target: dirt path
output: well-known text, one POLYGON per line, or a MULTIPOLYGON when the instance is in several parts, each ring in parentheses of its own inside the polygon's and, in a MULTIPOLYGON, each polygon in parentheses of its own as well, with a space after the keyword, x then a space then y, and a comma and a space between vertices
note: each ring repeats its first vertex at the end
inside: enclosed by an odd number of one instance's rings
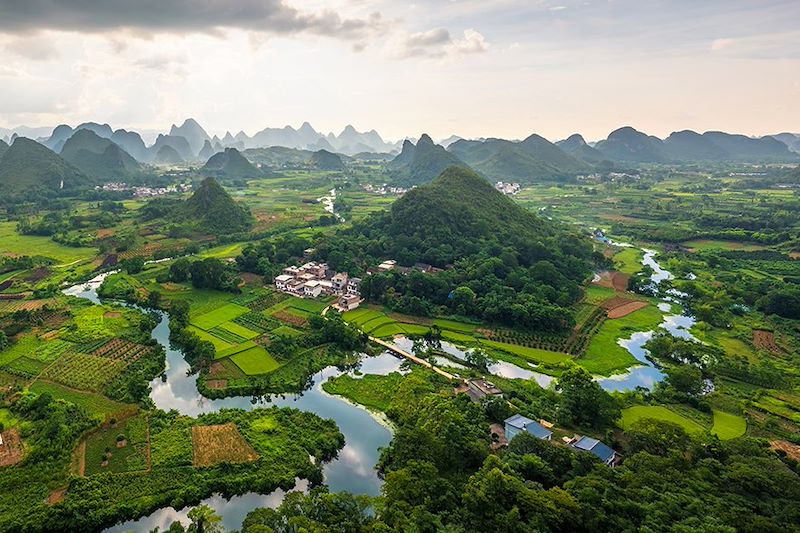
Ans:
POLYGON ((86 476, 85 475, 85 463, 86 445, 86 441, 83 439, 79 445, 77 452, 78 458, 77 474, 82 477, 86 476))

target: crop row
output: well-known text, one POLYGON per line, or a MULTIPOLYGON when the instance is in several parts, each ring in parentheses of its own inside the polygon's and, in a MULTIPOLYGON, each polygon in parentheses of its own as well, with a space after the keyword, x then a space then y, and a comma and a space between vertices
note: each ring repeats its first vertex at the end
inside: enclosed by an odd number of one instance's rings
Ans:
POLYGON ((247 307, 256 312, 265 310, 286 299, 288 296, 279 292, 270 292, 270 293, 261 295, 255 300, 249 303, 247 307))
POLYGON ((251 312, 244 315, 242 315, 233 320, 234 323, 259 333, 264 333, 277 327, 281 324, 277 320, 265 316, 256 312, 251 312))
POLYGON ((74 347, 72 351, 80 353, 88 354, 93 352, 107 343, 110 339, 102 339, 100 340, 84 343, 74 347))
POLYGON ((42 378, 50 379, 78 389, 86 390, 99 391, 116 377, 126 367, 126 363, 108 358, 73 352, 67 352, 57 361, 42 372, 42 378))
POLYGON ((92 352, 92 355, 104 357, 116 360, 125 361, 129 363, 137 360, 145 354, 151 351, 151 347, 131 342, 124 339, 115 338, 105 344, 92 352))
POLYGON ((220 327, 215 327, 208 331, 208 332, 216 337, 233 344, 240 344, 247 341, 247 339, 225 329, 220 327))
POLYGON ((14 360, 3 368, 3 370, 18 376, 28 378, 36 376, 45 368, 46 364, 40 361, 23 356, 14 360))
POLYGON ((37 348, 33 355, 37 360, 48 363, 55 360, 65 352, 75 346, 74 343, 59 339, 46 342, 43 346, 37 348))
POLYGON ((564 351, 573 355, 582 355, 585 351, 592 337, 599 329, 602 324, 605 320, 607 315, 604 309, 597 307, 592 313, 582 324, 580 330, 576 331, 566 342, 564 351))

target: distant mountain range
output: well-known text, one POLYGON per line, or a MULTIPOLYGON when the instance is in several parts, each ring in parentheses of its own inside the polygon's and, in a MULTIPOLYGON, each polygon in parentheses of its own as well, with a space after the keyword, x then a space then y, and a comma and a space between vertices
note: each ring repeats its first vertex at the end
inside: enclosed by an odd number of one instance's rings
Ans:
POLYGON ((712 131, 701 134, 688 130, 673 133, 663 141, 656 137, 647 135, 630 127, 624 127, 614 131, 604 140, 597 143, 594 148, 610 160, 649 163, 721 161, 756 162, 800 162, 800 154, 791 151, 788 145, 773 136, 754 138, 741 135, 712 131))
MULTIPOLYGON (((525 182, 569 178, 577 175, 632 164, 701 162, 800 163, 800 134, 783 133, 759 138, 714 131, 700 133, 689 130, 677 131, 663 140, 627 126, 612 131, 607 138, 591 145, 578 133, 554 143, 535 133, 520 141, 494 138, 470 140, 452 136, 437 144, 425 133, 415 142, 409 138, 398 144, 385 141, 375 130, 360 132, 348 125, 338 134, 317 132, 307 121, 299 127, 266 128, 250 136, 242 132, 211 137, 197 121, 191 118, 161 134, 148 147, 139 132, 113 128, 107 124, 88 122, 73 127, 63 124, 37 139, 56 159, 48 156, 47 171, 35 166, 22 172, 23 179, 11 181, 25 182, 38 173, 51 187, 53 176, 66 176, 68 184, 86 179, 97 181, 123 178, 142 169, 142 164, 202 166, 201 172, 221 178, 268 176, 273 168, 316 168, 324 170, 341 170, 353 158, 385 163, 387 172, 399 185, 417 185, 428 182, 452 165, 469 167, 491 180, 525 182)), ((9 141, 15 140, 19 131, 42 133, 42 128, 21 128, 0 130, 9 141)), ((18 157, 12 143, 0 142, 0 171, 5 153, 18 157)), ((34 157, 28 138, 22 143, 34 157)))

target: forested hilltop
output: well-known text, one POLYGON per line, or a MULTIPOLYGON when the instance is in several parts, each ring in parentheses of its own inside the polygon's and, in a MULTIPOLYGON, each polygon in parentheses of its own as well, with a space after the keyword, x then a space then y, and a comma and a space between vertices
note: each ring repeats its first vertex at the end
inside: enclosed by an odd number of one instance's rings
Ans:
POLYGON ((589 274, 593 258, 591 246, 582 238, 565 227, 542 218, 519 206, 470 169, 455 166, 447 169, 431 183, 411 190, 384 212, 377 214, 321 243, 316 251, 336 270, 363 271, 385 259, 393 259, 407 268, 422 262, 439 270, 432 275, 419 272, 374 274, 365 278, 362 293, 372 300, 410 314, 433 315, 438 307, 451 307, 458 313, 491 321, 522 325, 539 330, 563 331, 575 324, 568 307, 580 297, 581 284, 589 274))

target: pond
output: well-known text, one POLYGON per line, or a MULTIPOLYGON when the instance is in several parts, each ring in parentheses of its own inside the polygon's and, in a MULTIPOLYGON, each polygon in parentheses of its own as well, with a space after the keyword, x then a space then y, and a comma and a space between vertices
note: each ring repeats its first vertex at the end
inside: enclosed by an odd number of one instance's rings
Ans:
MULTIPOLYGON (((334 491, 347 491, 357 494, 378 495, 382 484, 374 467, 379 457, 379 448, 387 446, 393 437, 390 428, 375 415, 363 408, 323 392, 321 385, 330 378, 341 375, 342 371, 334 367, 325 368, 312 377, 312 387, 300 394, 272 395, 262 399, 235 397, 214 400, 203 397, 198 391, 196 384, 198 375, 188 375, 189 367, 180 351, 171 348, 169 344, 169 316, 161 311, 153 311, 160 319, 151 336, 166 349, 165 379, 158 377, 151 382, 151 397, 157 408, 165 410, 174 409, 185 415, 194 416, 227 408, 251 409, 263 406, 285 406, 312 412, 323 418, 333 419, 345 437, 345 445, 336 458, 323 466, 325 483, 334 491)), ((244 494, 227 501, 216 495, 202 501, 219 512, 229 529, 238 529, 248 511, 270 503, 278 504, 283 498, 283 491, 276 491, 270 495, 244 494)), ((163 508, 146 517, 114 526, 106 531, 113 533, 132 530, 141 531, 170 523, 176 517, 184 517, 188 509, 182 510, 163 508)), ((400 369, 401 360, 386 352, 376 357, 363 359, 360 370, 365 373, 386 374, 400 369)), ((97 290, 109 272, 96 277, 88 282, 64 289, 64 293, 99 303, 97 290)), ((305 482, 299 479, 297 489, 305 488, 305 482)))

